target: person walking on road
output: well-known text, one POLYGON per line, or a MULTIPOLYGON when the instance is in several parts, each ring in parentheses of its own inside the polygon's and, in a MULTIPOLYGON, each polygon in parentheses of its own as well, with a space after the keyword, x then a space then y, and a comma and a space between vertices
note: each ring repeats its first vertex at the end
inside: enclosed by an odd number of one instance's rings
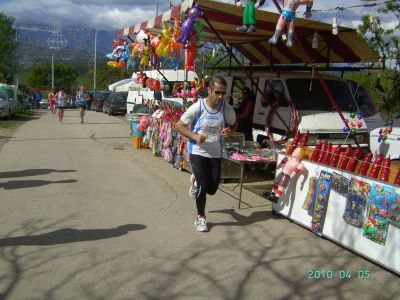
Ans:
POLYGON ((188 146, 193 173, 190 178, 191 186, 189 190, 190 196, 196 200, 197 212, 197 217, 195 221, 195 227, 197 231, 204 232, 208 231, 205 212, 206 200, 206 194, 214 195, 218 188, 221 175, 221 163, 223 138, 228 136, 235 131, 237 127, 235 111, 224 99, 227 88, 227 83, 222 77, 214 76, 209 83, 207 98, 201 99, 192 105, 188 109, 177 123, 176 128, 180 133, 189 138, 188 146))
POLYGON ((53 117, 55 115, 56 111, 56 100, 54 92, 54 90, 50 90, 50 92, 48 94, 48 103, 53 117))
POLYGON ((63 120, 65 106, 67 99, 66 95, 63 89, 61 88, 59 92, 57 93, 56 97, 58 112, 59 122, 62 122, 62 118, 63 120))
POLYGON ((81 120, 80 123, 84 123, 84 117, 87 103, 86 102, 88 99, 88 95, 85 91, 85 89, 82 85, 76 95, 76 100, 80 109, 80 116, 81 120))

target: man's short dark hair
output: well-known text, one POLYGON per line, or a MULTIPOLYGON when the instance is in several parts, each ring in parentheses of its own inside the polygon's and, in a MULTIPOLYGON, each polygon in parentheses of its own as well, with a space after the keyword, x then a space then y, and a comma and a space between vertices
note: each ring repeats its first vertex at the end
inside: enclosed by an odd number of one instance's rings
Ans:
POLYGON ((215 83, 217 83, 226 87, 227 85, 227 83, 223 77, 219 76, 212 76, 209 82, 209 85, 208 86, 212 89, 214 89, 215 83))

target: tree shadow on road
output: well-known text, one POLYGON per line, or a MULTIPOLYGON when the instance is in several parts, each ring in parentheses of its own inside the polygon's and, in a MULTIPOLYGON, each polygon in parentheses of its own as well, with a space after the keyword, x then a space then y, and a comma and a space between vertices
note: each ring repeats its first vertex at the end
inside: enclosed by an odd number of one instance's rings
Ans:
POLYGON ((0 239, 0 247, 13 246, 24 246, 47 245, 53 245, 77 242, 105 239, 122 236, 131 231, 141 230, 147 227, 141 224, 125 224, 127 225, 122 225, 115 228, 107 229, 86 229, 82 230, 70 228, 59 229, 52 232, 37 235, 12 237, 0 239))
POLYGON ((238 213, 233 209, 222 209, 220 210, 215 210, 208 212, 211 213, 223 213, 231 215, 232 217, 235 221, 224 222, 218 223, 208 222, 209 227, 211 228, 215 226, 244 226, 252 224, 259 222, 262 222, 271 219, 280 219, 280 217, 273 215, 272 211, 257 211, 252 213, 248 216, 242 215, 238 213))
POLYGON ((39 187, 44 185, 62 183, 74 183, 78 182, 77 180, 73 179, 69 179, 65 180, 52 181, 44 180, 17 180, 9 181, 4 183, 0 183, 0 188, 9 189, 19 189, 26 188, 39 187))
POLYGON ((61 173, 76 172, 76 170, 66 170, 46 169, 25 169, 27 170, 14 171, 4 172, 0 172, 0 178, 5 178, 24 177, 33 176, 50 174, 51 173, 61 173))

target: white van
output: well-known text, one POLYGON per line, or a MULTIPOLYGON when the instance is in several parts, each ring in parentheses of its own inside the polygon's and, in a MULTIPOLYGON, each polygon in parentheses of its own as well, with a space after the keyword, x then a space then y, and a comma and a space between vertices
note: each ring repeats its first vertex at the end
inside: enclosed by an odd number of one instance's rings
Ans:
POLYGON ((175 84, 181 83, 185 81, 192 81, 199 78, 196 73, 192 71, 178 70, 160 70, 160 73, 156 70, 152 70, 150 71, 144 71, 147 77, 166 81, 164 85, 164 89, 161 91, 152 91, 146 88, 137 85, 129 87, 128 95, 127 100, 127 113, 129 114, 132 110, 135 104, 143 104, 145 100, 159 100, 165 102, 175 103, 180 105, 184 104, 182 98, 177 98, 173 93, 173 89, 175 84))
MULTIPOLYGON (((345 124, 329 99, 318 78, 312 77, 311 72, 254 72, 252 76, 263 95, 252 87, 250 79, 241 71, 233 71, 228 76, 222 75, 228 82, 228 91, 234 100, 243 86, 247 86, 255 92, 256 98, 253 120, 253 139, 261 143, 267 138, 266 128, 269 127, 274 139, 286 135, 294 116, 291 106, 287 103, 292 103, 298 114, 299 123, 298 128, 301 133, 310 132, 310 137, 307 145, 316 145, 317 140, 326 140, 334 144, 354 144, 354 140, 344 130, 345 124), (270 115, 271 103, 278 102, 277 113, 270 115)), ((324 82, 325 82, 343 113, 344 118, 351 120, 351 113, 361 114, 360 110, 350 89, 350 84, 343 79, 336 77, 323 75, 324 82)), ((369 140, 368 130, 365 121, 363 126, 356 131, 355 138, 362 148, 368 148, 369 140)), ((381 119, 379 114, 373 114, 369 117, 381 119)))

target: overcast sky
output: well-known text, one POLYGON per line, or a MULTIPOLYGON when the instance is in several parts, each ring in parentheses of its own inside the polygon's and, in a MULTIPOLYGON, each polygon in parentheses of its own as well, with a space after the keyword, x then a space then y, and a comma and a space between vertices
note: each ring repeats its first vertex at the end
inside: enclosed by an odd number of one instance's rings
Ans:
MULTIPOLYGON (((0 11, 15 18, 17 23, 32 24, 50 25, 57 19, 61 21, 62 26, 81 26, 113 31, 136 24, 156 16, 156 5, 159 1, 159 14, 169 9, 169 0, 68 0, 0 0, 0 11)), ((313 19, 330 23, 334 14, 337 14, 339 25, 354 28, 360 23, 361 14, 372 14, 378 8, 366 8, 362 7, 335 11, 314 13, 313 19)), ((374 2, 381 3, 385 0, 370 1, 366 0, 315 0, 313 9, 319 10, 340 7, 346 7, 374 2)), ((262 9, 268 10, 276 12, 276 8, 271 1, 267 0, 262 9)), ((396 20, 392 17, 384 20, 387 25, 395 24, 396 20)), ((221 2, 233 3, 233 0, 214 0, 221 2)), ((172 4, 179 4, 182 0, 172 0, 172 4)), ((303 6, 298 9, 304 11, 303 6)))

